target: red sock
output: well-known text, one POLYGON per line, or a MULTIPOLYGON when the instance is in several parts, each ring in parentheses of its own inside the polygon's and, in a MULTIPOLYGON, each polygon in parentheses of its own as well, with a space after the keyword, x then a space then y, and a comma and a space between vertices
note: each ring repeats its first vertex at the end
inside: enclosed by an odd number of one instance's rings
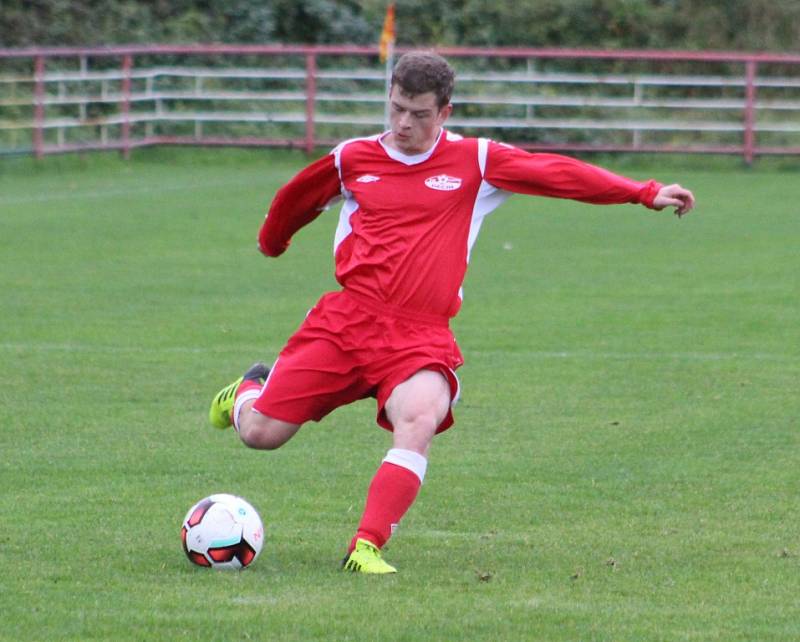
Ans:
POLYGON ((258 390, 260 391, 263 386, 263 384, 257 381, 249 380, 243 380, 238 387, 236 391, 235 396, 237 398, 242 394, 250 390, 258 390))
POLYGON ((370 541, 380 549, 391 536, 393 530, 416 499, 421 483, 419 477, 409 469, 384 461, 377 471, 369 487, 365 508, 356 534, 351 542, 349 551, 354 550, 356 539, 360 538, 370 541))
MULTIPOLYGON (((237 400, 244 394, 248 392, 252 392, 251 398, 253 399, 257 398, 263 385, 257 381, 249 380, 243 380, 238 387, 235 394, 235 399, 237 400)), ((238 403, 235 403, 231 413, 231 420, 236 431, 239 432, 238 417, 239 410, 238 403)), ((247 399, 243 400, 246 402, 247 399)))

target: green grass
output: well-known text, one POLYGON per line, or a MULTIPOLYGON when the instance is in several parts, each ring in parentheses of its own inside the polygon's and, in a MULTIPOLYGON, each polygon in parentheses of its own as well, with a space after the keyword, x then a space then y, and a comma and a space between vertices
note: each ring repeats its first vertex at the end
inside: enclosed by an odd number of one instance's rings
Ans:
POLYGON ((630 176, 680 182, 696 190, 698 210, 684 221, 631 206, 601 208, 563 201, 516 197, 488 219, 473 254, 463 309, 454 326, 466 358, 456 428, 436 439, 425 486, 386 554, 402 571, 389 579, 342 575, 337 564, 358 520, 367 484, 390 441, 374 424, 371 400, 339 410, 320 424, 309 424, 283 450, 254 452, 205 426, 209 396, 257 358, 271 358, 321 293, 333 286, 331 248, 335 211, 300 233, 289 253, 275 262, 255 252, 255 235, 271 196, 306 160, 299 153, 162 150, 137 153, 129 163, 108 155, 0 161, 0 472, 0 640, 278 639, 283 640, 795 640, 800 638, 800 438, 799 177, 789 168, 719 166, 616 162, 630 176), (192 502, 217 490, 244 495, 260 510, 268 530, 265 551, 253 567, 242 573, 214 573, 190 566, 179 547, 179 522, 192 502))

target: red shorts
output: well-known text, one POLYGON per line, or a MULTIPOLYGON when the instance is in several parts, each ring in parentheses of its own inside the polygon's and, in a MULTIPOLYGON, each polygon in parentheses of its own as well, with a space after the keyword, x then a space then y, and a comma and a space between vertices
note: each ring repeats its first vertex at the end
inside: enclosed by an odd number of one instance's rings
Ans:
MULTIPOLYGON (((318 421, 338 407, 368 397, 376 397, 378 406, 377 423, 388 430, 393 430, 383 407, 394 388, 423 368, 441 372, 448 381, 453 402, 458 398, 459 383, 454 371, 463 364, 463 358, 445 318, 404 311, 345 291, 325 294, 310 311, 302 325, 290 338, 278 357, 254 409, 263 414, 289 423, 302 424, 309 420, 318 421)), ((452 411, 448 413, 436 432, 444 431, 453 424, 452 411)))

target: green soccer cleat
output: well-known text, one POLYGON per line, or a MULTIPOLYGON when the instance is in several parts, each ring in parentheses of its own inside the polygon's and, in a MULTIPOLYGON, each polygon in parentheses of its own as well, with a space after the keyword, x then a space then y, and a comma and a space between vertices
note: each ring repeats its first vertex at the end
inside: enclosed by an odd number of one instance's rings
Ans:
POLYGON ((212 401, 209 413, 209 418, 210 422, 214 427, 222 430, 232 425, 232 414, 235 402, 236 393, 241 383, 245 380, 256 381, 263 384, 267 377, 270 371, 268 367, 262 363, 256 363, 241 377, 236 380, 219 391, 212 401))
POLYGON ((355 549, 343 560, 342 565, 343 570, 368 574, 388 574, 397 572, 396 568, 390 565, 383 560, 379 549, 369 541, 357 538, 355 549))

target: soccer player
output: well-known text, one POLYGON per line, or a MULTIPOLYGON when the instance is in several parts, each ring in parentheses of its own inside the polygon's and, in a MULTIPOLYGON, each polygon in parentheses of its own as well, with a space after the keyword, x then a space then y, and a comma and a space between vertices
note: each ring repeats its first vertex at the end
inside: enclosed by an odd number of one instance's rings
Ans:
POLYGON ((277 192, 258 236, 259 249, 272 258, 286 251, 294 234, 337 200, 344 199, 334 240, 336 278, 342 290, 324 294, 269 368, 259 363, 216 395, 210 409, 210 422, 221 429, 232 424, 247 447, 272 450, 286 444, 308 420, 318 421, 339 406, 370 396, 377 399, 377 424, 392 432, 392 445, 369 485, 364 510, 342 566, 347 570, 379 574, 397 571, 382 558, 381 549, 415 499, 425 477, 432 438, 453 425, 452 407, 460 392, 455 370, 464 362, 448 323, 461 307, 461 288, 472 247, 485 217, 512 193, 574 199, 593 204, 635 203, 657 210, 673 206, 678 217, 690 212, 695 202, 691 192, 676 184, 665 186, 653 180, 638 182, 571 158, 553 154, 534 154, 483 138, 465 138, 442 128, 452 111, 453 70, 442 56, 418 51, 401 56, 393 71, 390 93, 390 131, 343 142, 324 157, 305 168, 277 192))

